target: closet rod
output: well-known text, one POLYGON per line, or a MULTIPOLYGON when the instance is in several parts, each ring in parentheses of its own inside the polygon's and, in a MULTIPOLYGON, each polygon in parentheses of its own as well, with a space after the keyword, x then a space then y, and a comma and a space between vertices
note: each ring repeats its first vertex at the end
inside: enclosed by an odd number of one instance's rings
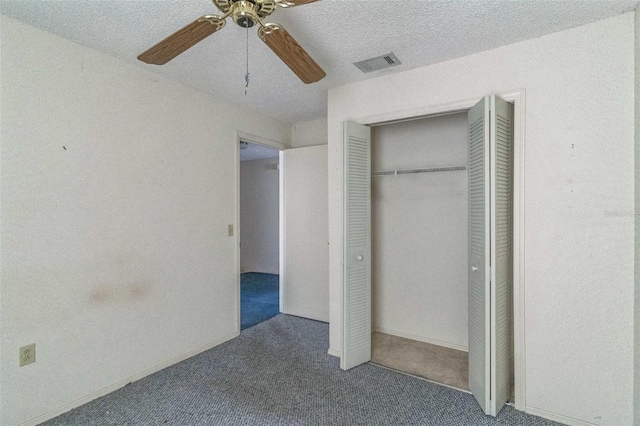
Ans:
POLYGON ((467 170, 467 166, 452 166, 450 167, 436 167, 428 168, 410 169, 402 170, 380 171, 376 171, 372 172, 373 177, 374 176, 394 175, 409 174, 424 173, 439 172, 458 171, 462 171, 467 170))

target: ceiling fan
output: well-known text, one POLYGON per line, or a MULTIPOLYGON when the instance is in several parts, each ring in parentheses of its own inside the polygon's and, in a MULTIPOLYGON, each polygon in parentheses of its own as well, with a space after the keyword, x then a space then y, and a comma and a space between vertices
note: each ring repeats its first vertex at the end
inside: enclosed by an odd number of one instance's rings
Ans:
POLYGON ((244 28, 250 28, 257 24, 259 26, 258 35, 265 43, 305 84, 317 82, 327 75, 324 71, 281 25, 273 23, 263 23, 262 19, 272 14, 278 7, 285 8, 312 3, 319 0, 211 0, 223 15, 204 15, 180 30, 166 38, 138 56, 139 60, 149 64, 163 65, 196 44, 224 27, 226 23, 226 18, 231 17, 235 23, 244 28))

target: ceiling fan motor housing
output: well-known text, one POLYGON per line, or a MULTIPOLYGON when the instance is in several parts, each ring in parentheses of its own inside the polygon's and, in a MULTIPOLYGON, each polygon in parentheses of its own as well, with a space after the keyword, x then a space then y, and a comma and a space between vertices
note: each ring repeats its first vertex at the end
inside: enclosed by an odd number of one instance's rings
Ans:
POLYGON ((241 0, 236 2, 232 6, 233 10, 232 15, 234 21, 240 26, 244 28, 249 28, 254 26, 258 19, 257 14, 257 10, 256 6, 253 2, 246 0, 241 0))
POLYGON ((224 13, 230 13, 235 23, 244 28, 249 28, 254 26, 260 19, 271 15, 277 6, 274 0, 212 0, 213 2, 220 11, 224 13))

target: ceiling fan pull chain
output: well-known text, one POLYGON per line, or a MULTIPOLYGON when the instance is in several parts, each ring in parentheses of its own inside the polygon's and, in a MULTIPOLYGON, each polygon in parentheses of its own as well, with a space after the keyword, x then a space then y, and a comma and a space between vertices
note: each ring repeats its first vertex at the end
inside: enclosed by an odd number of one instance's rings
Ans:
POLYGON ((245 86, 245 96, 247 95, 248 87, 250 79, 249 66, 249 30, 248 21, 245 21, 246 33, 246 65, 245 86))

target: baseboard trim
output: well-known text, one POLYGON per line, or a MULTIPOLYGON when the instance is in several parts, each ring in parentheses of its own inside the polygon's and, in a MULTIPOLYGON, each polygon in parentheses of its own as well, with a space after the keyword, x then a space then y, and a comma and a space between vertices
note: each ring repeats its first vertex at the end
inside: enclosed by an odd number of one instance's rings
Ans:
POLYGON ((526 406, 524 411, 529 414, 537 416, 550 420, 558 422, 565 424, 569 426, 596 426, 599 424, 585 421, 555 413, 545 410, 530 406, 526 406))
POLYGON ((385 328, 377 327, 379 328, 374 328, 374 332, 378 332, 409 339, 431 344, 448 348, 465 352, 468 352, 468 346, 463 346, 435 339, 428 338, 421 336, 401 332, 385 328))
POLYGON ((331 357, 332 356, 340 358, 340 351, 330 348, 329 348, 328 353, 331 357))
POLYGON ((280 313, 301 318, 308 319, 316 321, 325 323, 329 324, 329 319, 324 317, 319 317, 306 314, 301 314, 294 312, 289 311, 287 310, 283 310, 281 307, 280 313))
POLYGON ((130 383, 137 381, 170 366, 178 363, 239 336, 239 332, 234 332, 214 342, 207 344, 174 358, 122 380, 53 410, 44 414, 28 420, 19 426, 34 426, 58 416, 98 398, 115 391, 125 386, 130 383))

